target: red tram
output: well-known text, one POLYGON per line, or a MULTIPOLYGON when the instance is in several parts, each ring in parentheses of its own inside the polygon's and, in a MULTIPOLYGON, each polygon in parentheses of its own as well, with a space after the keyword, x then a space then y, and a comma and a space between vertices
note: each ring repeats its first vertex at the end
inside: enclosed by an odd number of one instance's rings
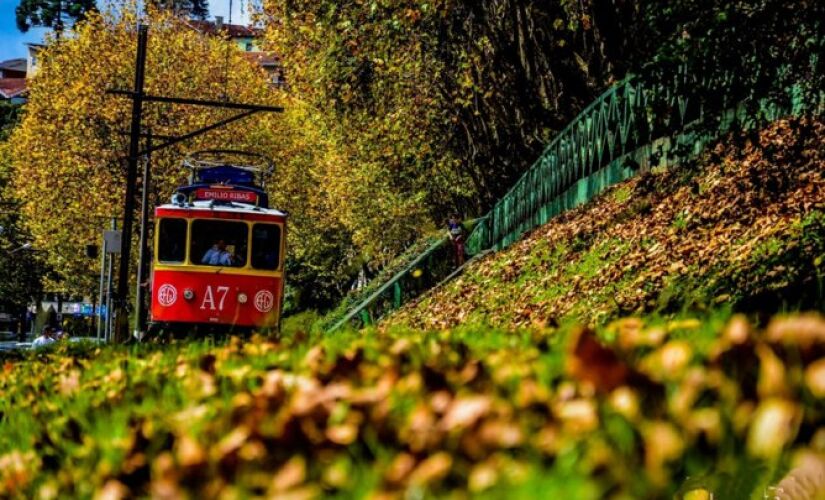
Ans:
POLYGON ((262 156, 245 152, 216 150, 196 152, 183 162, 191 171, 189 184, 176 190, 170 202, 155 209, 155 231, 151 288, 151 330, 238 332, 278 328, 283 298, 287 214, 269 207, 264 179, 274 170, 271 162, 262 156))

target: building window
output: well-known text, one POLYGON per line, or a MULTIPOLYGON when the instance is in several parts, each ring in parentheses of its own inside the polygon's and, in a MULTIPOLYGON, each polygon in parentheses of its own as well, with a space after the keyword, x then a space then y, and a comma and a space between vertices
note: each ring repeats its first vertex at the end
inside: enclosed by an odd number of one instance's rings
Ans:
POLYGON ((242 267, 246 264, 247 251, 248 227, 245 223, 210 219, 201 219, 192 222, 190 259, 192 264, 221 266, 242 267))
POLYGON ((278 225, 270 224, 255 224, 252 233, 252 265, 255 269, 268 270, 278 270, 280 262, 281 230, 278 225))
POLYGON ((252 42, 246 42, 245 49, 248 52, 253 50, 253 46, 252 42))
POLYGON ((158 261, 164 263, 175 263, 179 264, 185 262, 187 223, 185 219, 171 218, 160 220, 158 243, 158 261))

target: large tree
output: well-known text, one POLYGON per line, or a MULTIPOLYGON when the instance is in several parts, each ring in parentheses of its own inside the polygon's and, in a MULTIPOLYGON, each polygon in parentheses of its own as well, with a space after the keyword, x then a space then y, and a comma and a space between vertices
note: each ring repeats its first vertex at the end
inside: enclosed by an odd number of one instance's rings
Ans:
POLYGON ((0 310, 7 312, 21 312, 33 301, 38 300, 43 289, 43 276, 47 270, 41 254, 31 247, 31 237, 24 222, 20 209, 20 204, 14 197, 10 184, 13 171, 11 149, 6 141, 10 133, 19 121, 21 106, 0 102, 0 310))
MULTIPOLYGON (((125 169, 123 160, 128 140, 121 132, 128 129, 130 107, 129 100, 105 94, 110 88, 128 88, 133 79, 137 16, 134 11, 118 9, 112 12, 93 13, 75 27, 75 36, 45 47, 39 72, 31 82, 22 120, 9 139, 15 172, 14 187, 37 248, 45 250, 49 261, 64 277, 63 287, 72 292, 91 291, 95 286, 94 272, 98 263, 84 257, 85 245, 99 242, 102 230, 111 216, 122 216, 125 169)), ((208 37, 185 26, 170 12, 152 12, 140 21, 150 24, 146 76, 146 92, 154 94, 220 100, 228 93, 234 101, 282 105, 261 68, 245 59, 234 46, 216 37, 208 37)), ((211 148, 233 148, 254 150, 280 157, 279 146, 295 135, 280 130, 285 117, 261 115, 153 154, 153 199, 165 202, 178 184, 185 183, 187 172, 179 164, 186 151, 211 148)), ((175 135, 196 129, 229 116, 231 111, 179 105, 145 104, 144 125, 157 134, 175 135)), ((281 202, 286 190, 279 190, 281 202)))
MULTIPOLYGON (((609 62, 625 52, 617 49, 611 56, 606 53, 607 36, 595 25, 596 10, 589 2, 505 0, 481 0, 346 2, 327 0, 263 0, 262 17, 270 47, 282 57, 291 89, 313 109, 313 114, 336 144, 339 157, 324 174, 324 189, 335 201, 340 222, 352 232, 355 244, 373 261, 381 261, 455 209, 470 215, 481 215, 501 196, 536 158, 548 140, 625 70, 609 62)), ((598 17, 634 16, 626 1, 603 8, 598 17)))
POLYGON ((31 27, 44 27, 53 29, 57 33, 62 32, 66 24, 71 24, 84 18, 88 13, 96 8, 95 0, 21 0, 16 10, 16 23, 19 30, 26 33, 31 27))

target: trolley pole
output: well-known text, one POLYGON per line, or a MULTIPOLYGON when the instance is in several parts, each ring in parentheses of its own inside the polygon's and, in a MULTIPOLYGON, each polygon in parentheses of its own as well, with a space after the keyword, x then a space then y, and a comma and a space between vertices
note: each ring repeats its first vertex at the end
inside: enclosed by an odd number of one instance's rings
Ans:
POLYGON ((129 155, 127 159, 126 189, 124 207, 124 219, 122 229, 123 233, 120 264, 118 277, 116 298, 117 306, 117 327, 112 338, 116 341, 123 341, 128 334, 128 286, 132 230, 135 205, 135 186, 137 175, 140 147, 142 112, 146 55, 148 34, 148 26, 141 24, 138 28, 138 41, 135 70, 135 77, 132 104, 129 155))
POLYGON ((151 156, 152 134, 150 129, 146 134, 147 153, 144 161, 142 195, 140 236, 139 245, 139 257, 137 277, 136 296, 136 308, 134 334, 135 338, 140 338, 142 332, 146 324, 146 310, 145 297, 147 289, 147 263, 149 251, 148 252, 147 242, 149 218, 149 195, 151 184, 151 156))

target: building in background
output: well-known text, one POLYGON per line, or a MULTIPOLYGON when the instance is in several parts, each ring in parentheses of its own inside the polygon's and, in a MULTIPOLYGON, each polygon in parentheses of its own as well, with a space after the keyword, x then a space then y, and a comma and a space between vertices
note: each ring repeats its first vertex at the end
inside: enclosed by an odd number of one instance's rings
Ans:
POLYGON ((223 22, 223 17, 217 15, 214 21, 186 20, 185 22, 195 30, 205 34, 217 36, 220 35, 228 37, 240 50, 247 52, 257 52, 261 50, 257 42, 263 32, 257 28, 235 24, 227 24, 223 22))
POLYGON ((4 61, 0 61, 0 100, 5 101, 9 101, 13 104, 21 104, 25 102, 27 69, 28 64, 26 58, 16 58, 4 61))
POLYGON ((0 62, 0 79, 11 78, 26 78, 27 72, 27 59, 23 58, 16 58, 0 62))
POLYGON ((257 64, 267 73, 272 84, 282 88, 285 83, 281 62, 277 55, 271 52, 262 51, 259 42, 262 35, 262 30, 254 27, 235 24, 224 23, 222 16, 216 16, 215 21, 185 20, 186 24, 199 32, 212 36, 221 36, 226 37, 235 44, 238 49, 242 51, 248 60, 257 64))
POLYGON ((41 50, 46 46, 38 43, 29 43, 25 45, 27 45, 28 49, 28 53, 26 69, 26 77, 30 78, 35 75, 39 68, 39 54, 41 50))
MULTIPOLYGON (((276 86, 281 87, 285 85, 283 70, 280 60, 275 53, 260 50, 259 40, 262 36, 262 30, 254 27, 235 24, 224 23, 222 16, 216 16, 215 21, 185 20, 186 24, 196 31, 209 35, 226 37, 234 43, 237 48, 243 52, 246 59, 259 65, 267 74, 271 83, 276 86)), ((0 101, 9 101, 13 104, 21 104, 25 102, 27 90, 26 79, 35 75, 39 68, 39 57, 44 45, 37 43, 28 43, 28 57, 12 59, 0 62, 0 101)))
POLYGON ((0 100, 4 101, 8 101, 12 104, 21 104, 25 102, 25 96, 27 91, 26 78, 0 78, 0 100))

